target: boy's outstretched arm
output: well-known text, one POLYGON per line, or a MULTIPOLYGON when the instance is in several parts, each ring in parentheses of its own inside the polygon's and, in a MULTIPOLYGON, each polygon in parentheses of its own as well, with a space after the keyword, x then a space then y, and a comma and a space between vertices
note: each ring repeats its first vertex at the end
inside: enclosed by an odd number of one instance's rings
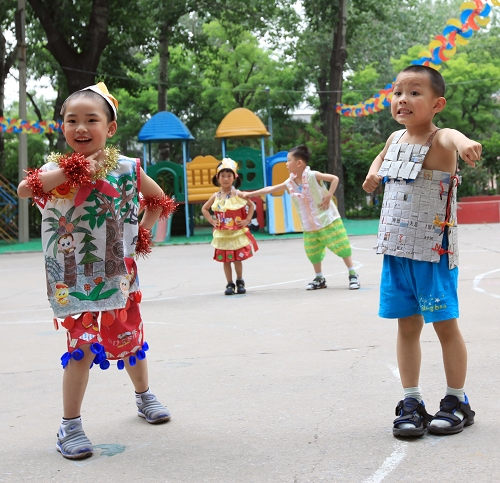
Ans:
POLYGON ((286 189, 286 181, 278 185, 270 186, 251 192, 240 192, 240 196, 245 199, 248 199, 255 196, 271 194, 280 191, 284 189, 286 189))
POLYGON ((482 145, 479 143, 470 139, 460 132, 456 130, 447 128, 440 130, 437 140, 446 149, 450 151, 458 151, 460 156, 465 162, 475 168, 475 161, 479 161, 482 153, 482 145))
POLYGON ((383 150, 378 154, 374 160, 371 165, 368 173, 362 186, 364 190, 368 193, 373 192, 380 185, 381 177, 377 174, 383 162, 384 158, 393 139, 395 134, 395 131, 387 140, 383 150))

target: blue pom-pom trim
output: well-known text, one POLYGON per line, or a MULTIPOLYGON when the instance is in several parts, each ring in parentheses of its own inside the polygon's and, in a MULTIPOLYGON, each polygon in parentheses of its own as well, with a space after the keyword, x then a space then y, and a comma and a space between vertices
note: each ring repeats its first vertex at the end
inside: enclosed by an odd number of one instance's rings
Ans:
MULTIPOLYGON (((90 350, 95 356, 90 366, 91 369, 95 364, 100 366, 104 370, 108 369, 110 365, 105 352, 104 348, 105 347, 98 343, 94 343, 90 345, 90 350)), ((71 352, 65 352, 61 357, 61 364, 64 370, 72 358, 77 361, 83 360, 85 353, 79 348, 71 352)))
POLYGON ((145 341, 142 346, 142 350, 144 351, 148 351, 149 350, 149 346, 147 342, 145 341))
POLYGON ((117 362, 117 366, 118 370, 123 370, 125 366, 125 364, 123 360, 118 360, 117 362))
POLYGON ((137 361, 136 357, 132 355, 132 356, 129 357, 129 363, 131 367, 132 365, 132 367, 136 365, 137 361))
POLYGON ((71 357, 75 360, 78 361, 82 360, 84 356, 84 352, 80 349, 78 348, 71 353, 71 357))

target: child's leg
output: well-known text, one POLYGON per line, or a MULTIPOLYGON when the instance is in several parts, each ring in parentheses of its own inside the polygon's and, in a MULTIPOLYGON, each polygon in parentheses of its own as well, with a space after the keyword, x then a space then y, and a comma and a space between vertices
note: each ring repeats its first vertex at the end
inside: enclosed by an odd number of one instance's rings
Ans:
POLYGON ((317 262, 319 263, 313 263, 313 266, 315 273, 316 276, 322 276, 322 262, 317 262))
POLYGON ((403 388, 418 387, 421 361, 421 355, 420 336, 423 326, 423 319, 421 315, 414 315, 409 317, 398 319, 397 350, 397 358, 401 381, 403 388))
POLYGON ((448 320, 432 323, 441 344, 447 387, 445 398, 441 401, 440 409, 429 426, 429 431, 439 434, 454 434, 462 431, 464 426, 473 425, 475 413, 471 410, 470 405, 464 391, 467 368, 467 351, 456 317, 448 320))
POLYGON ((84 352, 84 357, 78 361, 70 359, 64 371, 63 378, 63 418, 57 436, 56 448, 65 458, 72 459, 78 459, 85 458, 93 454, 93 446, 83 431, 81 419, 81 407, 89 378, 89 374, 90 366, 95 356, 90 350, 89 345, 84 345, 79 348, 84 352))
POLYGON ((459 328, 457 318, 444 321, 432 323, 441 344, 445 373, 448 386, 452 388, 464 388, 467 368, 467 353, 466 346, 459 328))
POLYGON ((133 384, 136 393, 142 393, 148 390, 149 386, 148 375, 147 359, 137 360, 136 364, 135 366, 131 366, 127 357, 125 360, 125 368, 133 384))
POLYGON ((242 273, 243 275, 243 265, 242 261, 235 261, 234 264, 236 275, 236 277, 238 280, 242 280, 243 278, 242 273))
POLYGON ((137 360, 134 366, 130 365, 129 358, 125 359, 125 367, 135 389, 136 404, 138 408, 138 416, 145 418, 147 422, 154 424, 160 423, 168 421, 171 417, 169 410, 160 403, 154 394, 150 392, 149 388, 147 359, 137 360))
POLYGON ((397 352, 397 357, 402 386, 404 391, 403 401, 402 399, 396 408, 396 414, 399 416, 394 420, 393 433, 396 436, 411 437, 419 437, 423 435, 431 417, 427 412, 421 397, 420 390, 418 386, 419 382, 421 359, 421 354, 420 337, 423 326, 423 316, 415 314, 411 316, 398 319, 397 352))
POLYGON ((232 278, 232 271, 231 262, 223 262, 223 267, 225 276, 228 283, 230 283, 233 281, 232 278))
POLYGON ((63 418, 67 419, 78 418, 81 414, 81 407, 89 378, 90 366, 95 356, 90 350, 90 345, 83 345, 79 348, 84 352, 84 358, 78 361, 71 358, 64 370, 63 377, 63 418))

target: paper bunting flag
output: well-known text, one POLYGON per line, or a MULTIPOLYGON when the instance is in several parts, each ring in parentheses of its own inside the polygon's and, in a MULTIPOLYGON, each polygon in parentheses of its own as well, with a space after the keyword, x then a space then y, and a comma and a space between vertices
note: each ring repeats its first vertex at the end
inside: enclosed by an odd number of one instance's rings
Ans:
POLYGON ((0 116, 0 132, 19 134, 23 133, 30 134, 50 134, 61 131, 61 122, 52 120, 48 121, 38 121, 34 122, 25 120, 15 119, 8 119, 0 116))
MULTIPOLYGON (((439 70, 442 64, 450 59, 456 52, 458 45, 466 45, 474 32, 487 25, 490 21, 491 6, 482 0, 464 1, 460 7, 461 12, 460 19, 453 18, 447 21, 442 33, 436 36, 429 44, 428 49, 421 52, 418 59, 413 60, 411 64, 424 65, 439 70)), ((336 112, 345 116, 356 117, 367 116, 390 106, 392 95, 392 83, 387 85, 371 98, 355 105, 337 104, 336 112)), ((495 6, 500 6, 500 0, 489 0, 495 6)))

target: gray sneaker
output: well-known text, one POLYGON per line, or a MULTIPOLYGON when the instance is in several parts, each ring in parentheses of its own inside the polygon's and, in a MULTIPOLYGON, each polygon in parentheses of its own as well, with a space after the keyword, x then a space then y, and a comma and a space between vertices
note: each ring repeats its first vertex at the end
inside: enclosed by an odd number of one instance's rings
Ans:
POLYGON ((56 443, 56 448, 65 458, 72 459, 80 459, 92 456, 93 452, 93 447, 83 430, 81 421, 77 421, 64 425, 62 424, 57 435, 58 439, 56 443))
POLYGON ((359 278, 358 274, 351 274, 353 275, 349 275, 349 289, 351 290, 355 290, 360 288, 360 285, 359 278))
POLYGON ((154 394, 150 393, 140 394, 141 403, 136 402, 138 409, 138 416, 146 419, 147 423, 156 424, 169 421, 171 417, 170 411, 159 402, 154 394))

